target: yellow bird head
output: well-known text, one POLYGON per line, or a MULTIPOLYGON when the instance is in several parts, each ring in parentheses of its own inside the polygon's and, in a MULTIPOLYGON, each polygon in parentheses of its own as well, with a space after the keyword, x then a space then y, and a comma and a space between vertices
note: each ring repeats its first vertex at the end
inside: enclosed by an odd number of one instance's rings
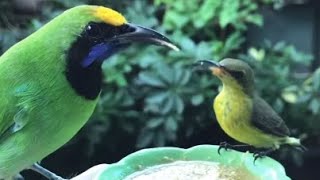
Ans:
MULTIPOLYGON (((82 52, 86 51, 87 58, 83 64, 84 67, 88 67, 95 61, 100 61, 106 59, 120 50, 124 49, 132 44, 138 43, 149 44, 164 46, 171 49, 178 50, 178 49, 168 38, 156 31, 151 29, 130 23, 126 19, 121 13, 106 7, 101 6, 81 5, 67 10, 52 20, 38 31, 34 33, 36 37, 43 40, 47 40, 48 45, 58 46, 58 48, 65 51, 69 51, 77 45, 81 47, 77 52, 82 52), (57 43, 53 41, 57 39, 57 43)), ((86 57, 81 57, 83 61, 86 57)))
POLYGON ((227 58, 219 62, 216 62, 208 60, 201 60, 195 63, 195 68, 196 70, 207 71, 211 72, 212 74, 216 76, 222 81, 225 86, 228 86, 234 88, 238 88, 242 89, 246 93, 250 94, 253 92, 254 84, 254 73, 251 67, 245 62, 240 60, 228 58, 227 58))

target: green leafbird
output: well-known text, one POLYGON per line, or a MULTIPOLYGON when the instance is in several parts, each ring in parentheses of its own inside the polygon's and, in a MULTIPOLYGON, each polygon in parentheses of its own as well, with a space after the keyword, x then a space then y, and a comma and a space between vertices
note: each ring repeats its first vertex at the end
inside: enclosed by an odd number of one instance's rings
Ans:
POLYGON ((86 122, 92 114, 97 103, 101 91, 102 75, 101 65, 106 58, 134 43, 139 42, 164 46, 176 50, 178 48, 172 44, 169 39, 153 30, 128 23, 121 14, 111 9, 99 6, 83 5, 67 10, 34 33, 13 46, 0 57, 0 179, 13 179, 22 170, 30 168, 42 174, 51 179, 61 179, 36 163, 60 147, 73 137, 86 122))

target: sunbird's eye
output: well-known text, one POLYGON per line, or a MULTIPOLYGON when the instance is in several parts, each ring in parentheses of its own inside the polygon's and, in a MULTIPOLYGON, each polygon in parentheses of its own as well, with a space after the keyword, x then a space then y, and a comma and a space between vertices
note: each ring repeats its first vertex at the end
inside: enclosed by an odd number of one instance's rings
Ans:
POLYGON ((230 75, 236 79, 240 79, 243 78, 244 74, 244 72, 242 71, 229 71, 230 75))
POLYGON ((102 36, 102 32, 100 28, 97 24, 89 24, 86 28, 86 32, 89 37, 98 38, 102 36))

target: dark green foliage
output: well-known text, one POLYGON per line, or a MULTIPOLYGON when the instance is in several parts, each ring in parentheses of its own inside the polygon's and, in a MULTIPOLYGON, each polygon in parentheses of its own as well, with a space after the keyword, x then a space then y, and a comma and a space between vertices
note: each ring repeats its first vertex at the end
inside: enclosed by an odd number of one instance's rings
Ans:
MULTIPOLYGON (((271 3, 267 0, 262 1, 246 0, 222 0, 218 1, 208 0, 189 1, 181 0, 164 0, 144 1, 140 0, 124 1, 82 0, 73 1, 53 0, 44 4, 38 14, 34 14, 23 18, 13 13, 13 7, 1 12, 0 48, 2 52, 19 40, 65 9, 83 3, 107 5, 124 13, 128 20, 135 23, 154 28, 168 35, 181 48, 181 52, 174 52, 158 47, 132 47, 125 52, 110 58, 103 66, 105 76, 104 89, 98 106, 95 113, 82 134, 77 137, 84 136, 90 139, 90 152, 94 151, 94 145, 102 143, 101 134, 117 139, 116 135, 108 133, 112 129, 129 134, 137 138, 136 147, 175 145, 182 135, 186 139, 215 120, 211 105, 220 85, 217 79, 210 75, 194 73, 192 69, 192 64, 197 59, 207 59, 220 60, 226 57, 240 58, 248 62, 254 69, 256 73, 256 89, 281 115, 285 120, 295 136, 306 134, 310 136, 319 135, 320 123, 319 119, 320 113, 320 70, 310 74, 306 70, 311 61, 311 56, 298 52, 294 47, 282 42, 273 45, 267 42, 261 43, 261 47, 246 47, 246 31, 249 25, 263 26, 263 19, 257 8, 271 3)), ((0 3, 1 10, 13 4, 5 1, 0 3)), ((117 149, 116 145, 109 144, 111 149, 117 149)))

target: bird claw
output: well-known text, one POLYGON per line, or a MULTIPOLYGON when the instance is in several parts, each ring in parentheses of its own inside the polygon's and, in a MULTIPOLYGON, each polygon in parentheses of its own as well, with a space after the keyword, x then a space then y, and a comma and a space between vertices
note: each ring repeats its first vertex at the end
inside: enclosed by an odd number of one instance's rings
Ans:
POLYGON ((269 150, 262 151, 258 151, 253 153, 254 161, 254 165, 256 161, 257 160, 260 158, 263 158, 267 156, 269 154, 275 150, 273 149, 267 149, 269 150))
POLYGON ((226 142, 222 142, 219 144, 218 153, 220 156, 221 154, 220 150, 221 152, 221 149, 227 150, 226 151, 232 148, 233 146, 229 144, 226 142))
POLYGON ((220 156, 221 152, 220 154, 221 149, 225 149, 226 151, 232 149, 246 147, 250 147, 251 145, 242 144, 234 145, 229 144, 226 142, 221 142, 218 149, 218 153, 220 156))
POLYGON ((260 158, 263 158, 267 155, 263 152, 254 152, 253 156, 254 158, 254 165, 256 161, 257 160, 260 158))

